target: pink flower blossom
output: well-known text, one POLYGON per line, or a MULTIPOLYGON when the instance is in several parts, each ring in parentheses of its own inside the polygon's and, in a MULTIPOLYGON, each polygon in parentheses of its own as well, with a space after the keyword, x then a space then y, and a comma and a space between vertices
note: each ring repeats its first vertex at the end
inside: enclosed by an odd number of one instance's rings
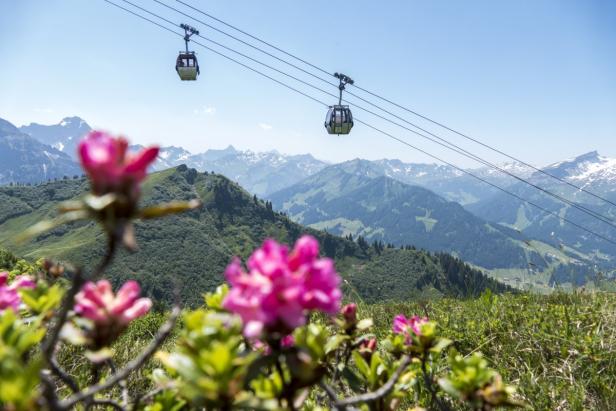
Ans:
POLYGON ((22 275, 15 277, 14 281, 9 286, 8 281, 9 272, 0 272, 0 312, 10 307, 13 311, 17 312, 21 303, 21 298, 18 292, 19 288, 34 288, 36 285, 32 278, 26 275, 22 275))
POLYGON ((396 334, 401 334, 407 336, 407 342, 409 342, 411 338, 411 332, 417 336, 421 336, 421 326, 428 322, 428 318, 422 318, 415 315, 407 319, 404 315, 400 314, 394 318, 393 323, 393 332, 396 334))
POLYGON ((358 348, 359 353, 364 357, 364 358, 369 359, 376 350, 377 346, 377 341, 375 337, 368 339, 364 339, 360 344, 358 348))
POLYGON ((127 281, 119 290, 115 296, 108 280, 101 280, 96 283, 90 282, 86 283, 75 297, 75 302, 74 311, 79 315, 93 321, 98 325, 107 325, 111 324, 126 325, 133 320, 144 315, 150 310, 152 303, 149 298, 139 298, 140 288, 137 282, 133 281, 127 281))
POLYGON ((345 321, 350 324, 355 324, 357 321, 357 306, 355 303, 351 303, 346 305, 341 309, 341 313, 345 321))
POLYGON ((281 342, 281 346, 285 348, 291 347, 295 344, 295 340, 293 335, 291 334, 288 335, 282 338, 281 342))
POLYGON ((138 154, 128 154, 128 141, 122 137, 114 137, 109 134, 98 131, 92 131, 79 143, 78 152, 82 166, 92 181, 93 190, 96 194, 101 195, 112 192, 120 192, 135 197, 139 191, 139 184, 146 176, 147 168, 157 157, 159 150, 156 146, 143 149, 138 154))
POLYGON ((339 287, 340 279, 331 260, 326 258, 318 259, 319 248, 318 243, 313 237, 303 236, 296 243, 290 255, 286 246, 278 244, 275 240, 266 240, 261 247, 253 252, 247 263, 248 272, 244 271, 238 259, 234 259, 224 274, 232 287, 222 303, 224 308, 239 315, 244 322, 244 335, 251 338, 260 336, 264 330, 287 334, 295 328, 305 324, 307 311, 318 310, 332 315, 338 312, 342 295, 339 287))
MULTIPOLYGON (((252 343, 252 346, 254 350, 262 352, 267 355, 271 353, 271 347, 265 342, 259 339, 255 339, 252 343)), ((285 348, 291 347, 295 344, 295 340, 293 334, 289 334, 284 337, 280 340, 280 347, 285 348)))

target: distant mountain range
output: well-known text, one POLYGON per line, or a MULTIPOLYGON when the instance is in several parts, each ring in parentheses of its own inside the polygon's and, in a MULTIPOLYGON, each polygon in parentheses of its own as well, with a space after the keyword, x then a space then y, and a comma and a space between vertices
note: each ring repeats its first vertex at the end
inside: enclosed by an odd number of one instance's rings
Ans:
MULTIPOLYGON (((201 171, 214 171, 227 176, 240 184, 249 191, 260 196, 265 196, 295 183, 327 166, 325 162, 316 159, 309 154, 301 155, 286 155, 273 151, 261 153, 236 150, 232 145, 222 150, 208 150, 202 153, 194 154, 180 147, 168 146, 161 148, 159 158, 153 170, 163 170, 183 164, 201 171)), ((53 125, 44 125, 33 123, 29 125, 20 127, 19 131, 46 145, 51 146, 57 152, 61 152, 76 160, 76 150, 78 142, 91 128, 86 121, 78 117, 65 117, 60 123, 53 125)), ((39 181, 36 176, 28 176, 28 182, 39 181)), ((134 145, 132 149, 137 150, 142 146, 134 145)), ((59 176, 54 173, 52 178, 59 176)))
MULTIPOLYGON (((224 269, 234 255, 244 258, 266 238, 274 236, 281 242, 292 244, 301 234, 310 233, 319 239, 322 253, 336 260, 337 266, 345 280, 344 287, 349 287, 365 301, 406 300, 413 298, 434 298, 438 296, 476 296, 488 288, 496 292, 505 291, 506 287, 451 256, 410 249, 377 248, 302 226, 275 212, 262 200, 256 199, 233 182, 218 174, 200 173, 183 165, 151 175, 143 187, 145 204, 200 197, 204 205, 199 209, 162 219, 137 222, 136 232, 139 249, 136 253, 120 252, 107 273, 115 285, 130 278, 138 280, 146 294, 162 305, 174 301, 174 288, 180 289, 183 306, 198 306, 203 304, 202 292, 215 289, 223 280, 224 269)), ((89 190, 86 179, 45 182, 36 186, 0 187, 0 250, 7 249, 18 255, 32 259, 48 257, 80 264, 87 264, 100 259, 104 252, 104 236, 95 222, 86 222, 59 227, 28 242, 15 241, 17 235, 36 222, 54 215, 59 202, 80 197, 89 190)))
MULTIPOLYGON (((525 235, 559 247, 572 253, 588 255, 600 267, 615 268, 616 250, 614 245, 565 222, 538 209, 501 192, 467 206, 468 210, 485 219, 520 231, 525 235)), ((523 183, 517 183, 508 187, 510 191, 580 225, 606 237, 616 240, 616 207, 578 189, 559 182, 540 173, 535 173, 529 178, 530 182, 574 201, 586 209, 604 216, 612 225, 600 221, 577 209, 543 193, 523 183)), ((600 156, 597 152, 591 152, 546 167, 542 170, 549 173, 586 190, 599 195, 616 204, 616 160, 600 156)))
POLYGON ((62 152, 74 159, 76 158, 77 146, 79 140, 92 128, 82 119, 76 116, 63 118, 60 123, 53 125, 43 125, 34 123, 18 128, 21 132, 30 136, 42 143, 50 146, 57 150, 62 152))
POLYGON ((6 120, 0 119, 0 184, 22 183, 27 184, 37 183, 51 179, 67 177, 67 178, 82 174, 80 167, 66 154, 48 145, 44 144, 24 133, 6 120))
MULTIPOLYGON (((611 245, 513 198, 502 192, 452 167, 445 165, 408 163, 394 159, 371 161, 358 159, 332 165, 308 155, 286 155, 273 151, 260 153, 238 150, 233 147, 194 154, 181 147, 163 146, 154 170, 162 170, 184 164, 199 171, 212 171, 226 176, 257 196, 272 200, 274 207, 299 222, 340 234, 362 235, 370 241, 383 241, 398 244, 412 244, 432 250, 446 250, 483 267, 517 267, 518 274, 504 273, 507 278, 519 277, 519 270, 530 262, 535 269, 555 273, 565 265, 586 266, 596 264, 603 269, 616 268, 616 252, 611 245), (497 262, 491 261, 493 254, 502 258, 497 262)), ((34 183, 82 173, 75 162, 76 143, 91 127, 80 117, 68 117, 54 125, 32 124, 18 128, 5 121, 0 132, 0 158, 6 159, 0 166, 0 185, 12 182, 34 183)), ((592 152, 544 167, 544 171, 616 202, 616 160, 592 152)), ((564 205, 509 176, 488 167, 469 170, 476 175, 608 237, 616 239, 616 229, 564 205)), ((548 177, 522 164, 513 162, 498 165, 503 169, 575 201, 616 221, 616 207, 548 177)), ((572 274, 578 282, 580 274, 572 274)))
POLYGON ((557 265, 569 263, 570 258, 557 249, 546 244, 540 246, 550 248, 551 256, 526 243, 526 238, 516 231, 495 223, 489 223, 471 213, 459 204, 448 200, 422 187, 405 184, 375 171, 375 163, 364 160, 354 160, 325 168, 318 173, 292 186, 270 195, 274 208, 285 212, 296 221, 314 228, 321 229, 340 235, 362 236, 370 242, 392 243, 397 246, 410 244, 433 251, 446 251, 485 269, 528 269, 530 262, 537 270, 544 271, 557 265))

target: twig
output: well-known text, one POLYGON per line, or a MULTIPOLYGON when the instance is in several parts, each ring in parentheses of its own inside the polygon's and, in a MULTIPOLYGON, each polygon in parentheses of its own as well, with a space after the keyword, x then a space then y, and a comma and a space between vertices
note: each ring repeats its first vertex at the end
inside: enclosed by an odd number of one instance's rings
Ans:
POLYGON ((426 352, 422 358, 421 366, 422 372, 426 386, 431 395, 432 401, 435 405, 436 404, 441 411, 451 411, 449 407, 438 398, 436 390, 434 388, 431 374, 429 375, 427 371, 426 363, 428 354, 426 352))
MULTIPOLYGON (((127 407, 129 403, 129 397, 128 388, 126 380, 122 380, 119 384, 120 387, 122 392, 121 396, 122 398, 122 405, 123 407, 127 407)), ((112 373, 114 374, 117 372, 117 368, 115 365, 114 361, 110 359, 108 362, 110 368, 112 373)))
POLYGON ((117 234, 113 233, 115 234, 110 235, 108 241, 108 246, 105 254, 103 258, 99 264, 95 269, 90 277, 91 280, 95 280, 99 278, 107 268, 113 259, 113 257, 117 248, 117 234))
POLYGON ((294 403, 293 392, 291 389, 290 384, 286 381, 284 372, 280 361, 280 357, 278 355, 276 358, 275 364, 277 371, 280 375, 281 380, 283 384, 283 393, 287 402, 288 407, 290 411, 295 411, 295 407, 294 403))
POLYGON ((56 393, 56 387, 54 383, 48 370, 41 370, 40 377, 42 382, 43 388, 43 396, 45 399, 46 405, 51 411, 61 410, 56 393))
POLYGON ((144 402, 149 400, 154 397, 162 391, 162 388, 158 387, 151 391, 142 395, 137 396, 131 408, 134 411, 135 411, 139 408, 140 404, 144 402))
POLYGON ((61 368, 56 359, 55 355, 51 355, 53 356, 49 359, 49 366, 52 372, 57 376, 58 376, 61 381, 65 383, 65 385, 69 387, 73 393, 79 392, 80 388, 76 381, 65 371, 61 368))
POLYGON ((164 342, 171 332, 180 313, 180 308, 176 305, 173 309, 167 321, 160 327, 154 340, 140 355, 131 361, 122 369, 112 375, 102 383, 90 387, 86 390, 76 394, 61 402, 60 406, 64 409, 68 409, 80 402, 89 399, 99 392, 111 388, 121 381, 125 379, 134 371, 142 367, 145 363, 156 351, 164 342))
POLYGON ((378 389, 372 392, 351 397, 339 400, 332 388, 323 383, 321 385, 332 399, 335 408, 343 410, 347 410, 349 406, 364 403, 368 403, 376 401, 388 395, 393 389, 396 383, 402 374, 411 362, 411 358, 408 356, 404 356, 398 368, 394 372, 389 380, 382 386, 378 389))
POLYGON ((77 269, 75 273, 71 286, 64 298, 62 305, 57 317, 57 321, 48 333, 48 336, 42 344, 42 351, 49 364, 53 355, 61 330, 67 319, 69 311, 71 310, 74 304, 74 300, 75 296, 79 291, 84 281, 81 270, 77 269))
MULTIPOLYGON (((72 309, 74 305, 74 298, 81 288, 85 281, 81 269, 76 269, 71 286, 64 297, 60 310, 57 315, 56 322, 48 332, 48 336, 43 342, 41 347, 43 355, 51 371, 64 382, 66 383, 73 392, 80 391, 77 385, 59 365, 54 359, 55 351, 61 331, 68 318, 68 314, 72 309)), ((112 260, 116 249, 116 245, 117 241, 111 236, 108 248, 103 259, 92 275, 93 278, 100 276, 104 271, 112 260)), ((57 396, 46 390, 46 397, 49 402, 57 402, 57 396)), ((42 379, 44 370, 41 370, 41 377, 42 379)))
POLYGON ((119 411, 125 411, 125 409, 122 405, 115 401, 111 399, 94 399, 96 400, 92 400, 89 404, 89 408, 90 407, 94 405, 103 405, 111 407, 119 411))

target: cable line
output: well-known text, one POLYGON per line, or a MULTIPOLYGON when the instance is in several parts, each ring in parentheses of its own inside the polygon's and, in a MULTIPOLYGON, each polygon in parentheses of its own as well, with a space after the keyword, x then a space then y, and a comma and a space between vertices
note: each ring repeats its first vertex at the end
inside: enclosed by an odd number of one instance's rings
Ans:
POLYGON ((480 177, 469 171, 461 168, 443 159, 415 146, 389 133, 367 123, 355 118, 356 121, 388 137, 414 149, 436 160, 444 163, 472 177, 497 189, 523 202, 533 206, 544 212, 587 232, 612 244, 616 245, 616 241, 610 239, 604 236, 586 228, 556 213, 542 207, 535 203, 505 189, 485 179, 480 177))
POLYGON ((477 144, 492 151, 502 155, 548 177, 552 178, 571 187, 581 191, 597 199, 601 200, 614 206, 616 206, 616 202, 610 200, 597 194, 583 188, 564 179, 554 175, 544 170, 526 162, 514 156, 510 155, 475 138, 451 128, 446 125, 401 105, 359 86, 355 84, 354 87, 381 100, 419 117, 431 123, 451 132, 477 144))
MULTIPOLYGON (((331 86, 337 87, 337 85, 296 65, 285 60, 256 46, 211 25, 203 21, 183 12, 182 11, 167 4, 159 0, 151 0, 167 8, 193 20, 205 26, 239 42, 271 57, 319 80, 331 86)), ((147 11, 138 6, 134 6, 145 11, 147 11)), ((326 72, 330 76, 334 76, 331 74, 326 72)), ((248 34, 241 32, 244 34, 249 35, 248 34)), ((181 2, 179 3, 186 4, 181 2)))
MULTIPOLYGON (((370 124, 355 118, 356 121, 390 138, 399 142, 451 167, 499 190, 521 201, 574 226, 594 236, 610 243, 616 246, 616 241, 595 232, 570 220, 535 203, 505 189, 485 179, 480 177, 469 171, 461 168, 441 158, 415 146, 393 135, 370 124)), ((316 102, 324 106, 329 106, 328 104, 298 89, 291 86, 237 60, 207 46, 199 42, 193 41, 196 44, 212 52, 279 84, 316 102)), ((108 0, 102 0, 140 18, 183 38, 183 35, 145 17, 108 0)))
MULTIPOLYGON (((210 39, 198 33, 197 32, 196 36, 217 46, 243 57, 267 68, 277 72, 292 79, 332 97, 338 98, 338 96, 293 75, 287 73, 277 68, 236 50, 218 42, 210 39)), ((120 0, 134 7, 177 27, 178 24, 153 12, 133 3, 128 0, 120 0)), ((161 3, 157 0, 152 0, 158 3, 161 3)), ((326 84, 333 85, 330 82, 326 84)), ((194 40, 190 40, 197 44, 194 40)), ((195 21, 200 21, 195 19, 195 21)), ((208 49, 212 51, 209 47, 208 49)), ((207 47, 200 44, 204 47, 207 47)))
MULTIPOLYGON (((422 134, 401 125, 385 117, 363 107, 355 104, 356 107, 406 130, 414 133, 433 142, 449 149, 488 167, 507 175, 540 191, 610 226, 616 228, 615 220, 601 213, 595 211, 583 205, 541 187, 508 171, 497 165, 486 160, 443 138, 375 104, 364 98, 353 93, 349 94, 386 113, 422 131, 447 144, 446 146, 422 134)), ((316 78, 330 85, 328 81, 284 60, 277 57, 255 46, 210 25, 158 0, 153 1, 170 9, 184 16, 192 19, 276 59, 316 78)), ((197 36, 218 46, 257 63, 326 94, 333 97, 337 96, 298 78, 224 45, 201 35, 197 33, 197 36)), ((145 9, 126 0, 121 0, 139 9, 157 17, 171 24, 175 23, 150 11, 145 9)), ((353 104, 354 103, 344 99, 345 102, 353 104)))
POLYGON ((239 32, 272 48, 309 66, 330 76, 332 75, 330 72, 309 62, 274 45, 268 42, 253 35, 242 30, 237 27, 232 25, 190 5, 180 0, 176 0, 177 2, 186 6, 197 12, 206 16, 218 22, 239 32))
MULTIPOLYGON (((595 198, 612 205, 616 207, 616 203, 610 200, 571 182, 547 172, 514 156, 510 155, 475 138, 451 128, 446 125, 399 104, 378 94, 361 87, 356 84, 352 84, 355 88, 423 119, 431 123, 460 136, 481 146, 506 157, 544 175, 585 193, 595 198)), ((175 1, 203 15, 243 34, 325 74, 332 76, 331 72, 324 69, 276 46, 260 38, 245 31, 195 7, 181 0, 175 1)), ((277 57, 272 56, 277 59, 320 80, 331 84, 326 80, 277 57)), ((391 115, 395 115, 379 106, 372 103, 354 93, 347 91, 348 94, 384 111, 391 115)), ((209 27, 213 27, 190 16, 157 0, 153 0, 168 7, 209 27)), ((231 36, 235 39, 256 49, 271 56, 269 53, 255 46, 231 36)), ((231 35, 215 28, 214 29, 226 35, 231 35)))
MULTIPOLYGON (((291 86, 276 79, 241 62, 195 40, 190 41, 216 54, 241 66, 273 81, 320 104, 328 107, 327 104, 291 86)), ((153 24, 165 30, 183 38, 183 34, 174 31, 148 18, 119 5, 109 0, 102 0, 133 15, 153 24)), ((126 0, 121 0, 123 1, 132 5, 133 4, 126 0)), ((169 23, 177 26, 174 22, 169 23)), ((155 15, 155 14, 150 12, 150 14, 155 15)), ((166 21, 168 20, 161 18, 166 21)))

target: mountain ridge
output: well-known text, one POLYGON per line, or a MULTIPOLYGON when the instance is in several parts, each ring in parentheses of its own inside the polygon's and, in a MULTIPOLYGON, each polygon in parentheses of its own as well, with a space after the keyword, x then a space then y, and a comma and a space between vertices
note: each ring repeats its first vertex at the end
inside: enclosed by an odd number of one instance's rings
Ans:
MULTIPOLYGON (((203 208, 161 219, 136 223, 136 232, 139 249, 137 253, 120 252, 109 271, 110 278, 116 285, 132 277, 140 282, 146 294, 162 304, 174 300, 174 286, 179 287, 184 303, 192 306, 202 304, 201 292, 212 290, 223 281, 222 273, 234 254, 244 258, 266 238, 270 237, 291 245, 302 233, 309 233, 320 241, 322 254, 336 259, 338 268, 350 286, 364 290, 362 296, 372 301, 396 298, 451 295, 475 295, 488 288, 498 292, 509 289, 460 261, 456 263, 459 278, 453 275, 448 268, 451 262, 420 250, 380 249, 299 225, 271 209, 267 203, 252 196, 235 183, 221 175, 198 172, 183 165, 175 168, 152 174, 144 184, 143 206, 176 199, 185 200, 197 197, 203 201, 203 208), (392 287, 372 290, 363 286, 367 279, 378 275, 392 287), (400 268, 394 273, 383 272, 383 267, 392 264, 400 268), (389 289, 397 289, 394 295, 389 289)), ((99 260, 103 254, 104 235, 94 222, 85 222, 59 227, 24 244, 13 239, 28 226, 53 215, 59 202, 83 196, 88 190, 87 180, 81 179, 52 182, 30 187, 0 187, 0 245, 14 253, 29 258, 49 257, 81 264, 99 260)))

